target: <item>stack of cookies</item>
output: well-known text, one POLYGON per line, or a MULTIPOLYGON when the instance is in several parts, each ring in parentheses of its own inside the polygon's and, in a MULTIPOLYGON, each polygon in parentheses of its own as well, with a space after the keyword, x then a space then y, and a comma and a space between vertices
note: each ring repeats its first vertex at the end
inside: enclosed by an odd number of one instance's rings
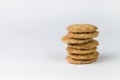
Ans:
POLYGON ((97 50, 97 46, 99 45, 98 41, 93 39, 93 38, 97 37, 99 33, 98 34, 97 28, 96 26, 89 24, 73 24, 75 25, 71 25, 67 27, 68 32, 67 35, 62 38, 62 41, 68 44, 67 48, 66 49, 68 53, 68 56, 66 58, 69 63, 74 64, 86 64, 94 62, 97 60, 99 54, 97 50))

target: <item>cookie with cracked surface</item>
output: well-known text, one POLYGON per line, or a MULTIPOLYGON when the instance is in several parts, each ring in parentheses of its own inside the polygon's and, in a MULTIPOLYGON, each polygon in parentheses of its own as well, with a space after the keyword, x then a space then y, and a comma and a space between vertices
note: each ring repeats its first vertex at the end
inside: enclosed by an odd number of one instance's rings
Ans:
POLYGON ((75 54, 69 53, 68 56, 72 57, 70 58, 79 59, 86 59, 84 60, 88 59, 86 60, 91 59, 96 59, 98 56, 99 54, 96 50, 95 52, 87 54, 75 54))
POLYGON ((67 37, 72 38, 81 39, 85 39, 97 37, 99 33, 98 31, 93 31, 95 32, 83 33, 73 33, 69 32, 67 33, 67 37))
POLYGON ((100 43, 96 40, 93 40, 87 43, 79 44, 68 44, 69 47, 77 49, 91 49, 98 46, 99 44, 100 43))
POLYGON ((95 62, 97 59, 84 60, 80 59, 74 59, 69 56, 67 56, 66 59, 69 63, 74 64, 87 64, 95 62))
POLYGON ((89 24, 75 24, 68 26, 67 29, 69 32, 81 32, 79 33, 84 32, 93 32, 97 30, 97 27, 95 25, 89 24))
POLYGON ((90 39, 78 39, 70 38, 66 36, 65 35, 62 39, 63 42, 70 44, 80 44, 87 43, 93 40, 94 39, 88 38, 90 39))
POLYGON ((96 51, 98 49, 96 47, 91 49, 76 49, 69 47, 66 48, 66 49, 68 53, 79 54, 86 54, 91 53, 96 51))

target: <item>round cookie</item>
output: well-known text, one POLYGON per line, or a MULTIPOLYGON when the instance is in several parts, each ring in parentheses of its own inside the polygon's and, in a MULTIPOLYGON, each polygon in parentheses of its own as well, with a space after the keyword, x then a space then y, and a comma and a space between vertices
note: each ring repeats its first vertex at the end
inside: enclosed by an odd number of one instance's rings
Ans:
POLYGON ((87 64, 95 62, 97 59, 85 60, 78 59, 74 59, 69 56, 67 56, 66 59, 69 63, 74 64, 87 64))
POLYGON ((89 24, 75 24, 68 26, 67 29, 69 32, 81 32, 79 33, 84 32, 93 32, 97 30, 97 27, 93 25, 89 24))
POLYGON ((73 33, 69 32, 67 33, 67 37, 71 38, 84 39, 93 38, 98 36, 99 32, 97 31, 93 31, 95 32, 85 33, 73 33))
POLYGON ((91 49, 98 46, 99 44, 100 43, 96 40, 93 40, 87 43, 81 44, 68 44, 69 47, 77 49, 91 49))
POLYGON ((96 59, 98 56, 99 55, 97 51, 92 53, 86 54, 75 54, 69 53, 69 55, 71 58, 78 59, 86 59, 84 60, 88 59, 86 60, 91 59, 96 59))
POLYGON ((62 39, 63 42, 70 44, 81 44, 89 42, 93 40, 94 39, 76 39, 70 38, 66 36, 65 35, 62 39))
POLYGON ((69 52, 67 53, 80 54, 86 54, 95 52, 97 49, 96 47, 91 49, 76 49, 69 47, 68 47, 65 49, 69 52))

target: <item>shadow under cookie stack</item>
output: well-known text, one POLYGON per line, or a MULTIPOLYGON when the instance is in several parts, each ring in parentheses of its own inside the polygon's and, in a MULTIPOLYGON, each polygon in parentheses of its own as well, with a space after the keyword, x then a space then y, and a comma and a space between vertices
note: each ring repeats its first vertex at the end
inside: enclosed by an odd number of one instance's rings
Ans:
POLYGON ((68 56, 66 58, 69 63, 74 64, 88 64, 96 61, 98 57, 99 54, 97 50, 97 45, 98 47, 99 43, 97 40, 93 39, 94 38, 98 36, 99 32, 95 30, 97 30, 97 27, 93 25, 89 24, 73 24, 75 25, 71 25, 67 27, 68 32, 67 35, 62 38, 62 41, 66 43, 68 44, 66 45, 68 45, 66 49, 68 53, 68 56))

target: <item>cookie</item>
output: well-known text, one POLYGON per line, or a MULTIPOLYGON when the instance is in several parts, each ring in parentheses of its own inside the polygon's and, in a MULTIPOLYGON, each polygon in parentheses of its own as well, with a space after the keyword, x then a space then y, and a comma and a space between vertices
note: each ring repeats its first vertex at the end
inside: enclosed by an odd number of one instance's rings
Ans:
POLYGON ((71 38, 84 39, 97 37, 99 33, 98 31, 93 31, 95 32, 85 33, 73 33, 69 32, 67 33, 67 37, 71 38))
POLYGON ((78 39, 70 38, 66 36, 65 35, 62 39, 63 42, 70 44, 80 44, 87 43, 93 40, 94 39, 78 39))
POLYGON ((74 54, 70 53, 68 54, 71 58, 78 59, 86 59, 84 60, 89 59, 96 59, 98 56, 98 52, 96 50, 95 52, 87 54, 74 54))
POLYGON ((93 25, 89 24, 74 24, 67 27, 68 32, 81 32, 79 33, 84 32, 93 32, 97 30, 97 27, 93 25))
POLYGON ((87 64, 95 62, 97 59, 84 60, 80 59, 74 59, 69 56, 67 56, 66 59, 69 63, 74 64, 87 64))
POLYGON ((93 40, 87 43, 81 44, 68 44, 68 48, 69 47, 77 49, 91 49, 98 46, 99 44, 100 43, 96 40, 93 40))
POLYGON ((91 49, 76 49, 69 47, 68 47, 65 49, 69 52, 67 53, 79 54, 86 54, 91 53, 96 51, 98 49, 96 47, 91 49))

